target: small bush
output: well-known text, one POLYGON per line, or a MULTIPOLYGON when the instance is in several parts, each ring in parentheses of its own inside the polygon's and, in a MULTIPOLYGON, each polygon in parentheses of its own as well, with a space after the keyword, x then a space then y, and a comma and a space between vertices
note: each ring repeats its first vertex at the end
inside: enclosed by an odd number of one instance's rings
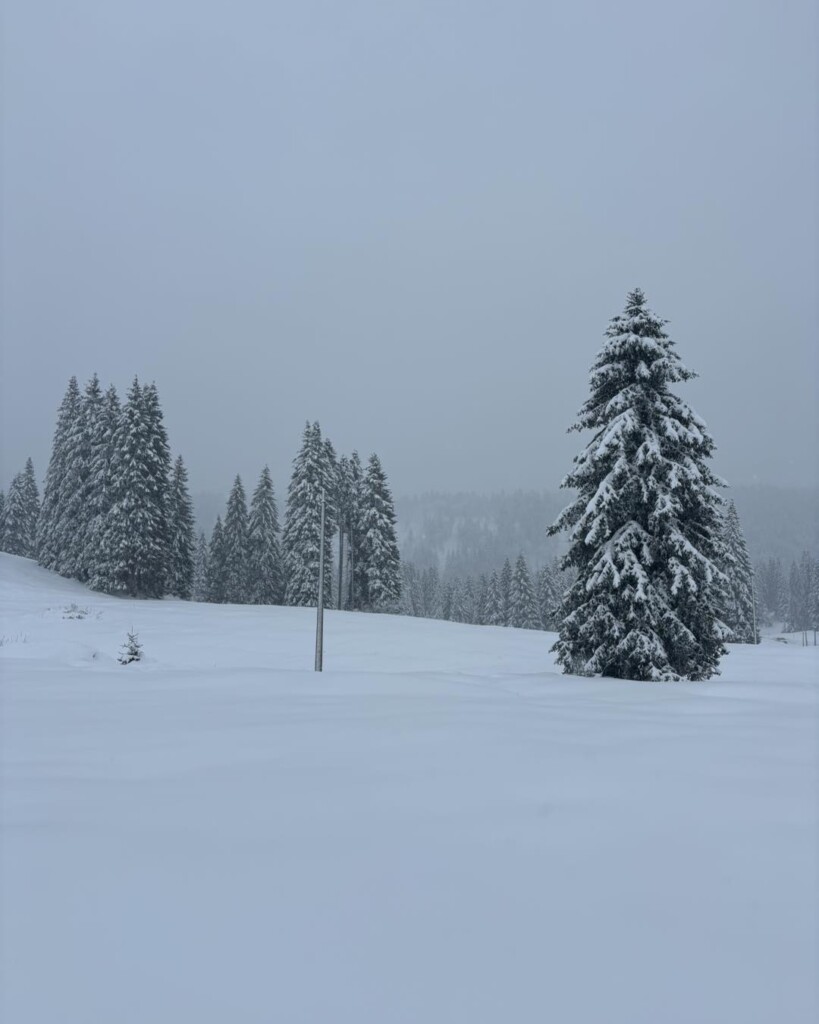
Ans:
POLYGON ((123 645, 118 658, 119 663, 125 665, 141 660, 143 651, 142 646, 139 641, 137 633, 132 632, 128 632, 126 641, 123 645))

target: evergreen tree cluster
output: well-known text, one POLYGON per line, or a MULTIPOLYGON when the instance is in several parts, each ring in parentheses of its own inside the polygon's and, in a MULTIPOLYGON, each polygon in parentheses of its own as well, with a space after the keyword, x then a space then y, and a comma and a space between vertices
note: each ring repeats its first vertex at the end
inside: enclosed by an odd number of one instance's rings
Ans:
POLYGON ((28 457, 23 471, 15 475, 10 484, 7 495, 0 491, 0 551, 25 557, 34 557, 36 550, 36 538, 37 524, 40 512, 40 499, 32 459, 28 457))
POLYGON ((793 559, 787 575, 779 558, 771 558, 762 563, 757 572, 758 588, 758 607, 761 620, 766 626, 779 625, 787 632, 798 632, 803 634, 803 642, 807 642, 808 633, 813 633, 813 643, 819 628, 819 560, 808 551, 804 551, 799 559, 793 559))
POLYGON ((136 597, 190 596, 193 570, 193 513, 187 486, 187 474, 180 458, 172 468, 168 438, 155 384, 141 385, 135 377, 123 405, 113 385, 103 392, 95 374, 81 392, 75 377, 70 379, 59 413, 33 541, 25 550, 45 567, 104 591, 136 597))
POLYGON ((274 604, 311 607, 317 604, 322 543, 322 498, 324 505, 324 604, 351 610, 397 611, 401 594, 401 565, 396 536, 396 519, 392 495, 379 457, 372 454, 365 470, 357 453, 339 458, 330 440, 323 437, 319 423, 306 423, 288 489, 282 530, 270 471, 264 467, 248 507, 242 480, 237 475, 223 516, 218 516, 209 541, 201 534, 195 552, 192 580, 194 597, 214 602, 274 604))

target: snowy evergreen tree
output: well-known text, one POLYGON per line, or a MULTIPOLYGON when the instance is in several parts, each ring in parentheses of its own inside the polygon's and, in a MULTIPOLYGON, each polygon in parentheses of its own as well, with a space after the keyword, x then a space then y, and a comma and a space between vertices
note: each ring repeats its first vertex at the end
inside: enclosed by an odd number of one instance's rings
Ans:
POLYGON ((423 616, 422 598, 419 575, 414 564, 403 562, 401 568, 402 575, 401 596, 398 608, 398 613, 407 616, 423 616))
POLYGON ((510 617, 509 624, 515 628, 532 629, 541 629, 540 614, 527 563, 524 556, 520 554, 516 562, 512 578, 510 590, 510 617))
POLYGON ((218 516, 212 532, 208 551, 207 568, 207 600, 213 603, 223 603, 225 599, 225 550, 222 521, 220 516, 218 516))
POLYGON ((364 472, 358 452, 353 450, 346 468, 345 490, 346 510, 346 537, 349 597, 347 607, 354 610, 359 610, 367 605, 367 583, 365 566, 364 486, 364 472))
POLYGON ((26 521, 26 506, 24 492, 23 476, 18 472, 14 477, 9 487, 5 510, 5 550, 10 554, 27 557, 27 547, 28 525, 26 521))
POLYGON ((168 507, 171 465, 170 447, 156 386, 152 383, 143 388, 142 397, 149 441, 151 488, 150 492, 151 514, 149 521, 151 542, 151 560, 145 571, 150 581, 148 593, 152 596, 160 596, 166 591, 166 576, 168 567, 170 540, 170 523, 168 507))
POLYGON ((245 493, 241 478, 237 475, 229 496, 223 528, 224 560, 224 600, 228 603, 245 603, 249 600, 250 576, 248 513, 245 493))
POLYGON ((102 495, 101 482, 96 477, 98 448, 105 443, 103 413, 103 396, 97 374, 93 374, 81 396, 78 415, 69 434, 72 467, 71 484, 65 495, 65 514, 68 527, 61 531, 60 545, 63 556, 63 574, 87 583, 96 573, 98 505, 102 495))
POLYGON ((22 475, 21 484, 23 508, 24 538, 25 556, 32 558, 36 556, 36 548, 37 526, 40 510, 40 503, 39 492, 32 460, 29 456, 26 462, 22 475))
POLYGON ((161 597, 164 591, 167 551, 167 484, 162 436, 157 424, 157 412, 150 392, 147 404, 136 377, 131 386, 113 438, 110 474, 110 506, 105 525, 101 563, 105 568, 99 574, 97 582, 101 589, 139 597, 161 597))
POLYGON ((69 448, 69 436, 73 433, 80 407, 80 392, 76 377, 71 376, 59 410, 50 459, 46 475, 37 533, 37 556, 40 566, 61 572, 62 562, 59 538, 62 533, 62 522, 65 515, 63 488, 63 483, 68 474, 71 455, 69 448))
POLYGON ((722 569, 725 576, 721 606, 721 618, 730 631, 730 641, 737 643, 759 643, 759 633, 756 627, 755 582, 754 573, 735 503, 731 499, 725 506, 722 526, 724 551, 722 569))
POLYGON ((454 584, 452 580, 447 580, 442 583, 441 590, 440 618, 445 621, 452 621, 454 612, 455 592, 454 584))
POLYGON ((439 574, 437 568, 433 566, 427 568, 423 573, 421 586, 423 615, 429 618, 441 618, 441 587, 439 574))
POLYGON ((513 572, 510 560, 507 558, 504 563, 499 578, 500 620, 499 625, 510 626, 511 622, 511 593, 513 572))
POLYGON ((481 574, 477 582, 475 600, 475 623, 481 625, 487 624, 487 620, 489 600, 489 577, 485 574, 481 574))
POLYGON ((204 532, 200 532, 195 551, 192 591, 193 601, 204 602, 209 599, 208 586, 208 568, 209 560, 208 543, 204 532))
POLYGON ((789 581, 788 606, 785 627, 787 632, 799 632, 803 634, 803 644, 807 644, 807 634, 812 628, 811 601, 813 577, 813 562, 809 553, 805 551, 798 562, 793 560, 791 567, 789 581))
POLYGON ((269 470, 265 465, 252 497, 249 518, 248 534, 250 559, 249 599, 254 604, 281 604, 284 596, 284 582, 281 552, 279 542, 279 529, 278 512, 272 480, 269 470))
POLYGON ((106 590, 114 574, 112 555, 106 544, 109 514, 113 504, 113 469, 115 458, 115 441, 122 411, 116 388, 112 384, 105 393, 96 426, 97 430, 91 444, 90 466, 88 476, 91 482, 84 548, 83 565, 90 586, 97 590, 106 590))
POLYGON ((167 585, 168 593, 186 600, 191 598, 193 590, 195 543, 193 508, 188 488, 188 474, 181 455, 175 461, 170 486, 168 503, 169 535, 167 585))
POLYGON ((484 618, 485 625, 502 626, 506 624, 503 606, 503 597, 499 574, 494 570, 490 575, 489 579, 484 618))
POLYGON ((787 586, 781 560, 774 558, 769 558, 762 566, 759 573, 759 590, 763 619, 768 625, 783 621, 787 613, 787 586))
POLYGON ((819 632, 819 559, 814 559, 812 564, 811 581, 810 606, 810 627, 813 633, 813 645, 817 646, 817 632, 819 632))
POLYGON ((707 465, 715 447, 704 423, 669 388, 694 376, 681 363, 662 321, 649 310, 641 290, 629 294, 624 313, 612 319, 606 342, 592 369, 591 395, 580 412, 575 428, 595 431, 592 441, 575 459, 575 467, 561 485, 578 490, 577 498, 565 509, 549 532, 570 531, 570 548, 562 564, 577 569, 578 576, 566 595, 556 652, 565 672, 645 680, 707 679, 717 671, 723 648, 724 627, 717 619, 721 574, 714 562, 720 555, 719 480, 707 465))
MULTIPOLYGON (((294 468, 288 492, 283 539, 283 546, 287 579, 285 604, 299 606, 313 606, 317 603, 321 537, 321 510, 322 490, 327 485, 327 450, 323 444, 319 424, 306 423, 301 448, 294 462, 294 468)), ((330 530, 326 528, 324 542, 325 582, 324 601, 329 608, 332 601, 332 551, 330 530)), ((328 499, 326 511, 326 519, 331 522, 333 510, 328 499)))
POLYGON ((367 596, 370 607, 378 611, 385 611, 397 605, 400 595, 401 580, 400 561, 395 529, 396 519, 393 500, 379 457, 373 453, 369 460, 364 482, 362 527, 364 532, 363 551, 367 596))
POLYGON ((543 629, 551 631, 558 627, 559 610, 561 601, 561 593, 559 579, 554 565, 547 563, 538 572, 536 590, 541 624, 543 629))
POLYGON ((0 489, 0 551, 6 551, 5 542, 5 493, 0 489))

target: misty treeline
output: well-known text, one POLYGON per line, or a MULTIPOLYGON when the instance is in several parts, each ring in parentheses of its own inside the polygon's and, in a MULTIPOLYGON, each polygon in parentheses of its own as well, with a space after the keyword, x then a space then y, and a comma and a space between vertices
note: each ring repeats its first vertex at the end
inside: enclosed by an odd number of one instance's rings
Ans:
POLYGON ((306 425, 290 482, 282 531, 270 473, 263 469, 248 508, 241 478, 235 478, 223 522, 218 521, 209 542, 196 538, 187 471, 180 456, 173 463, 156 386, 134 380, 122 404, 113 385, 103 392, 95 374, 82 392, 72 376, 60 407, 41 502, 31 459, 13 480, 7 496, 0 494, 2 550, 37 559, 42 566, 107 593, 149 598, 172 596, 221 602, 310 605, 317 601, 323 500, 325 521, 326 599, 332 598, 332 537, 338 533, 338 577, 343 607, 396 611, 400 593, 400 566, 392 496, 378 456, 373 454, 364 468, 357 454, 339 458, 317 423, 306 425))
POLYGON ((671 389, 693 377, 640 290, 635 290, 606 330, 606 341, 592 367, 589 396, 572 428, 593 433, 561 485, 575 495, 547 530, 551 539, 565 533, 569 545, 559 559, 545 558, 531 570, 524 553, 484 573, 460 574, 400 561, 393 499, 380 460, 373 454, 364 467, 356 453, 339 458, 317 423, 307 423, 293 467, 281 531, 273 481, 264 467, 249 501, 239 476, 209 537, 196 537, 186 469, 180 457, 173 464, 156 387, 134 381, 122 405, 113 386, 103 393, 95 374, 82 393, 73 377, 61 405, 41 501, 31 459, 0 501, 3 549, 38 559, 41 565, 105 591, 139 597, 176 596, 218 602, 315 605, 321 559, 326 564, 324 601, 344 609, 395 612, 483 624, 558 631, 554 649, 565 672, 646 680, 705 679, 716 673, 727 642, 758 643, 760 623, 779 621, 806 637, 819 621, 819 567, 809 552, 792 562, 787 579, 780 559, 770 558, 754 572, 736 504, 720 496, 724 483, 709 468, 715 445, 704 422, 671 389))
POLYGON ((348 610, 398 611, 401 582, 401 566, 395 528, 396 520, 392 495, 379 456, 372 454, 364 467, 357 452, 339 458, 331 441, 322 437, 320 424, 307 422, 288 489, 283 528, 280 534, 278 509, 269 469, 263 469, 248 506, 241 478, 236 476, 223 516, 218 516, 209 540, 200 532, 194 561, 193 598, 203 601, 311 606, 317 603, 322 541, 322 502, 324 517, 324 603, 348 610))

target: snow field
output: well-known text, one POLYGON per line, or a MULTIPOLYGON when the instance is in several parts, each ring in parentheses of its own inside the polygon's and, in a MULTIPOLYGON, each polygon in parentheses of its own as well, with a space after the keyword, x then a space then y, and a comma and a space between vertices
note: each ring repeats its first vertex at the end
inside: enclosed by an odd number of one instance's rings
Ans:
POLYGON ((819 650, 775 643, 732 648, 720 679, 704 684, 654 684, 572 679, 556 673, 545 634, 395 617, 327 612, 324 674, 312 673, 314 614, 311 610, 129 601, 104 597, 5 554, 0 557, 2 811, 2 1018, 12 1024, 145 1024, 290 1022, 652 1024, 808 1024, 817 1012, 817 677, 819 650), (115 657, 130 627, 139 633, 147 660, 123 668, 115 657))

